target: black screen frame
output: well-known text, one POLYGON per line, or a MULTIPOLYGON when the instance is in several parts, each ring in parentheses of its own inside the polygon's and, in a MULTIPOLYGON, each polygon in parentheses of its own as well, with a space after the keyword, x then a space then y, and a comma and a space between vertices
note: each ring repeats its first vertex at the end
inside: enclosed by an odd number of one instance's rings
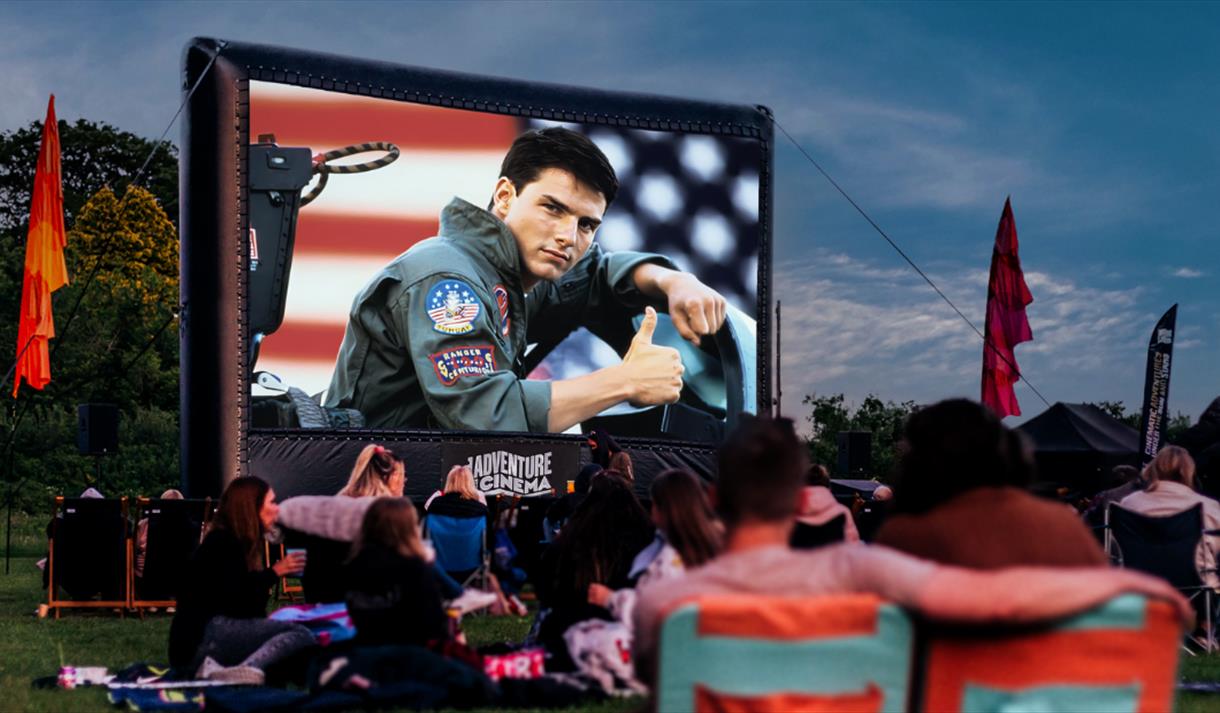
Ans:
MULTIPOLYGON (((217 494, 231 479, 251 473, 251 438, 299 442, 392 441, 439 448, 443 442, 526 440, 538 442, 583 441, 578 435, 430 430, 277 430, 264 432, 250 429, 249 340, 246 311, 249 251, 245 236, 248 228, 247 177, 244 169, 248 144, 249 81, 256 80, 446 107, 515 116, 662 131, 733 136, 756 140, 759 145, 759 242, 757 288, 757 414, 772 411, 771 300, 774 132, 770 109, 762 106, 736 105, 564 86, 414 67, 303 50, 195 37, 184 47, 181 89, 189 94, 183 126, 180 168, 181 214, 181 454, 183 486, 192 497, 217 494)), ((658 455, 658 464, 682 464, 700 471, 714 470, 714 451, 710 445, 659 439, 623 439, 631 452, 658 455)))

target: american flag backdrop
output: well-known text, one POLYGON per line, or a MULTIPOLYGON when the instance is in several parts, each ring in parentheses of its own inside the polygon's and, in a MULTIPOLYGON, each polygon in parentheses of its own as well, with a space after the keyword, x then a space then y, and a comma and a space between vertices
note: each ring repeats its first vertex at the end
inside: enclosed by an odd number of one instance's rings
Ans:
MULTIPOLYGON (((353 297, 382 266, 415 243, 436 234, 440 210, 455 196, 485 206, 497 178, 500 162, 515 136, 525 129, 552 123, 254 81, 250 82, 249 136, 273 134, 281 147, 307 147, 315 154, 363 142, 393 142, 403 152, 395 164, 363 174, 333 174, 320 197, 300 211, 284 323, 262 343, 256 368, 278 375, 284 382, 316 395, 328 386, 353 297)), ((756 280, 760 227, 758 221, 758 175, 763 155, 757 142, 745 139, 609 128, 595 125, 565 124, 588 135, 602 148, 617 170, 621 188, 597 236, 604 249, 659 251, 718 291, 745 314, 756 318, 756 280)), ((582 329, 562 344, 532 375, 541 378, 569 378, 619 361, 612 349, 582 329)), ((336 163, 362 162, 377 157, 363 154, 336 163)))

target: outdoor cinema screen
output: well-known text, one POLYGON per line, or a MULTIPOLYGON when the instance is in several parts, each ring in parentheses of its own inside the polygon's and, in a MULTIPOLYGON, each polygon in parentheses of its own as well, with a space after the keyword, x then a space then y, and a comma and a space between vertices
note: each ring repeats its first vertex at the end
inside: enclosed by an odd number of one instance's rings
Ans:
MULTIPOLYGON (((770 149, 756 135, 634 128, 616 122, 584 123, 452 107, 251 79, 248 84, 248 142, 244 155, 250 230, 247 302, 250 426, 259 429, 297 428, 535 432, 580 431, 599 423, 615 434, 711 442, 740 413, 758 410, 764 338, 759 340, 761 259, 765 262, 765 193, 770 149), (554 385, 622 364, 650 304, 660 312, 652 344, 677 348, 683 368, 680 401, 669 406, 609 402, 599 415, 564 421, 551 408, 563 397, 554 385), (599 156, 606 157, 618 194, 607 204, 599 156), (688 311, 670 318, 671 299, 694 295, 688 311), (517 163, 504 164, 513 146, 517 163)), ((604 389, 583 399, 608 398, 604 389)))

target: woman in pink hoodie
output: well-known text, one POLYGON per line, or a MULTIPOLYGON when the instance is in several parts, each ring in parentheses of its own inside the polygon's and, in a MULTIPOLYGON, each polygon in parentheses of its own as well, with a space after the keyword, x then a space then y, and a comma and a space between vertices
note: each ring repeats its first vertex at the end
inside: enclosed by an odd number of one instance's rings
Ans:
POLYGON ((792 546, 803 549, 807 549, 821 545, 841 541, 852 543, 861 541, 849 508, 837 501, 830 489, 830 480, 829 473, 825 466, 814 464, 808 470, 796 526, 791 541, 792 546), (842 534, 839 538, 837 531, 826 535, 825 530, 835 528, 830 523, 841 515, 843 519, 842 534))

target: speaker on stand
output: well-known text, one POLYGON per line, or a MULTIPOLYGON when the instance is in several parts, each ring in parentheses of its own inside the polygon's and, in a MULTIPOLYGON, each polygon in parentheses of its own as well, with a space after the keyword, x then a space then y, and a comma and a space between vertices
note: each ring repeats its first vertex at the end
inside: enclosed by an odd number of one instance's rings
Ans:
POLYGON ((79 404, 78 409, 78 427, 77 438, 78 452, 83 455, 94 455, 96 481, 100 487, 102 481, 102 457, 116 452, 118 448, 118 430, 119 414, 118 407, 113 404, 79 404))
POLYGON ((837 469, 839 474, 849 478, 862 477, 870 477, 872 468, 871 459, 871 451, 872 431, 845 431, 837 433, 838 458, 837 469))

